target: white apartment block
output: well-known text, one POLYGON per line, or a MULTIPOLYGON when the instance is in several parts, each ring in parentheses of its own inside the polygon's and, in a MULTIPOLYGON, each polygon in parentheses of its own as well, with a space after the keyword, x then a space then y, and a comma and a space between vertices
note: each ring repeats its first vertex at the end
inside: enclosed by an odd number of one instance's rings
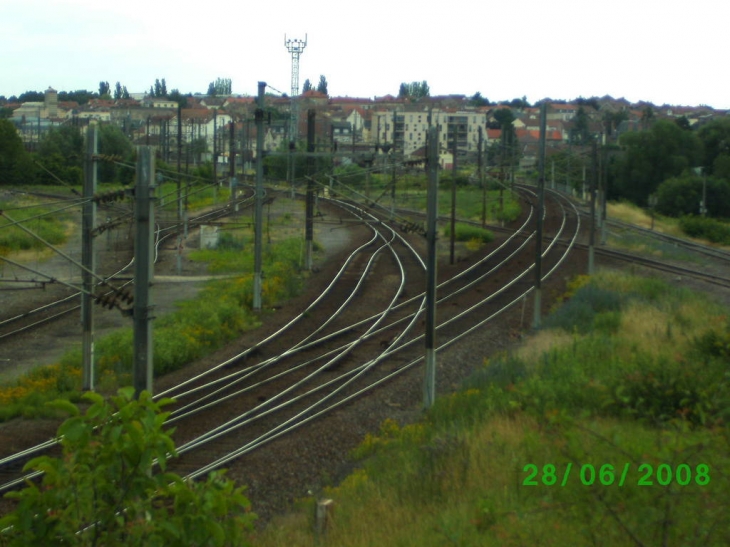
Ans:
POLYGON ((441 150, 452 149, 455 134, 457 138, 458 147, 461 152, 477 152, 480 126, 482 128, 483 146, 486 146, 487 139, 486 124, 488 115, 484 112, 468 110, 456 111, 449 111, 441 109, 433 109, 429 111, 372 111, 371 132, 371 139, 374 143, 395 145, 396 151, 402 151, 407 156, 426 145, 426 136, 430 126, 436 126, 439 130, 439 140, 441 150))

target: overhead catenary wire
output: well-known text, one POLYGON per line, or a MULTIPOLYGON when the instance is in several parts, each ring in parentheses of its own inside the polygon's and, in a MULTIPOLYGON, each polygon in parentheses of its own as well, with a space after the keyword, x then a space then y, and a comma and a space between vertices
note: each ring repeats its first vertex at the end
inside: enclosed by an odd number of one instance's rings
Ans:
POLYGON ((50 243, 24 226, 20 222, 16 222, 3 211, 0 211, 0 215, 6 218, 19 228, 64 258, 81 269, 81 270, 89 273, 98 280, 102 282, 106 282, 105 278, 84 267, 84 266, 50 243))

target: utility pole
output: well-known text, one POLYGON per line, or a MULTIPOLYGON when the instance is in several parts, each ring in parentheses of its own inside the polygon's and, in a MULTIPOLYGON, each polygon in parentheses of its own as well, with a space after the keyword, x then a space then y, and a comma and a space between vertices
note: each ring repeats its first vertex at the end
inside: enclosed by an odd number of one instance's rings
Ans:
POLYGON ((96 192, 97 182, 97 162, 95 157, 98 151, 98 125, 92 121, 88 127, 87 136, 83 192, 84 202, 82 210, 82 285, 83 289, 81 293, 82 347, 83 390, 94 391, 95 384, 94 342, 93 338, 94 326, 93 299, 93 278, 96 263, 93 245, 93 232, 96 222, 96 204, 92 199, 96 192))
POLYGON ((307 149, 308 155, 307 159, 308 171, 306 196, 305 229, 305 262, 304 269, 311 272, 312 266, 313 238, 314 195, 314 184, 312 180, 314 158, 312 154, 315 150, 315 110, 309 109, 307 119, 307 149))
POLYGON ((425 363, 424 394, 424 407, 429 408, 435 403, 435 397, 436 355, 435 350, 437 267, 436 252, 438 205, 438 129, 434 127, 428 130, 427 156, 428 182, 427 211, 427 223, 426 227, 427 247, 426 271, 427 275, 426 294, 425 363))
POLYGON ((455 122, 454 126, 452 153, 453 157, 452 166, 451 206, 450 231, 450 264, 453 265, 455 261, 455 228, 456 206, 456 189, 457 167, 457 157, 458 135, 458 126, 455 122))
POLYGON ((478 129, 478 141, 477 146, 478 150, 477 154, 478 166, 478 177, 482 190, 482 227, 485 228, 486 226, 487 197, 487 189, 484 181, 482 164, 483 134, 481 125, 478 129))
POLYGON ((134 345, 133 383, 136 398, 145 390, 152 393, 153 365, 151 311, 153 306, 150 288, 154 273, 154 194, 155 168, 153 148, 148 146, 139 146, 138 150, 137 173, 137 183, 135 189, 135 211, 136 227, 135 240, 133 325, 134 345))
POLYGON ((538 206, 536 222, 537 222, 535 266, 535 284, 534 317, 533 326, 537 329, 541 324, 541 293, 542 259, 543 221, 544 201, 545 169, 546 123, 546 108, 547 102, 542 102, 540 112, 540 131, 539 154, 538 206))
POLYGON ((602 147, 602 155, 601 153, 602 161, 602 198, 600 215, 602 220, 601 225, 601 245, 606 245, 607 241, 607 207, 608 185, 609 184, 608 177, 608 154, 605 141, 602 147))
POLYGON ((236 143, 235 142, 235 121, 231 115, 231 121, 229 139, 229 172, 230 200, 231 204, 235 203, 235 197, 237 185, 237 182, 235 166, 235 159, 236 155, 235 150, 236 143))
POLYGON ((261 311, 262 305, 262 223, 263 212, 262 208, 263 204, 263 157, 264 135, 263 121, 264 119, 264 99, 266 84, 265 82, 258 82, 258 97, 255 118, 257 133, 256 170, 255 193, 254 272, 254 283, 253 310, 257 312, 261 311))
POLYGON ((181 116, 182 107, 180 102, 178 102, 177 111, 177 203, 177 221, 179 225, 182 219, 182 212, 181 167, 182 143, 182 114, 181 116))
POLYGON ((213 110, 213 118, 214 122, 213 131, 213 167, 212 171, 213 175, 213 184, 217 186, 217 160, 218 156, 217 137, 217 105, 213 110))
POLYGON ((592 173, 590 191, 590 212, 591 220, 589 240, 588 273, 588 275, 593 275, 594 271, 594 255, 596 219, 596 199, 597 165, 597 144, 594 138, 592 144, 592 173))

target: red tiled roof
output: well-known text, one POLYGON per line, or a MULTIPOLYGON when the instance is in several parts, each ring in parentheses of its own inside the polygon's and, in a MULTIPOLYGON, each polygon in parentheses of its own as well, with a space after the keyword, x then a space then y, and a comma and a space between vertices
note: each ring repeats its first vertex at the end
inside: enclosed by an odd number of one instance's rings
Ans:
POLYGON ((369 103, 367 104, 374 102, 369 98, 365 98, 343 97, 335 97, 330 99, 330 104, 338 104, 347 103, 352 104, 354 103, 358 104, 369 103))
POLYGON ((212 111, 211 111, 206 108, 185 108, 187 109, 182 109, 181 114, 183 119, 196 119, 208 121, 208 120, 212 119, 213 115, 212 111))
POLYGON ((255 103, 255 98, 253 97, 231 97, 226 100, 227 103, 232 104, 251 104, 255 103))

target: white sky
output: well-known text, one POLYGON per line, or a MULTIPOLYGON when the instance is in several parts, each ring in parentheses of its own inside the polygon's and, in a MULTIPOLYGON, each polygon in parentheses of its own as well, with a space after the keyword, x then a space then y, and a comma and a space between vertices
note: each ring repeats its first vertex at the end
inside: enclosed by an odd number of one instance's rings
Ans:
POLYGON ((397 94, 400 82, 428 80, 432 95, 480 93, 491 101, 526 96, 531 103, 546 97, 561 99, 608 95, 633 101, 646 100, 658 105, 706 105, 730 110, 730 76, 726 35, 730 6, 726 0, 615 0, 606 3, 587 0, 526 0, 500 3, 460 0, 436 3, 387 0, 348 2, 333 0, 221 0, 195 3, 153 0, 22 0, 0 0, 0 94, 9 97, 26 91, 98 89, 99 81, 120 82, 131 92, 145 92, 157 78, 165 78, 168 90, 177 88, 182 92, 206 92, 209 83, 219 77, 232 79, 233 93, 256 95, 258 80, 289 94, 291 84, 291 58, 284 45, 284 36, 309 39, 300 63, 300 87, 308 77, 315 87, 322 73, 327 78, 330 96, 368 97, 397 94))

